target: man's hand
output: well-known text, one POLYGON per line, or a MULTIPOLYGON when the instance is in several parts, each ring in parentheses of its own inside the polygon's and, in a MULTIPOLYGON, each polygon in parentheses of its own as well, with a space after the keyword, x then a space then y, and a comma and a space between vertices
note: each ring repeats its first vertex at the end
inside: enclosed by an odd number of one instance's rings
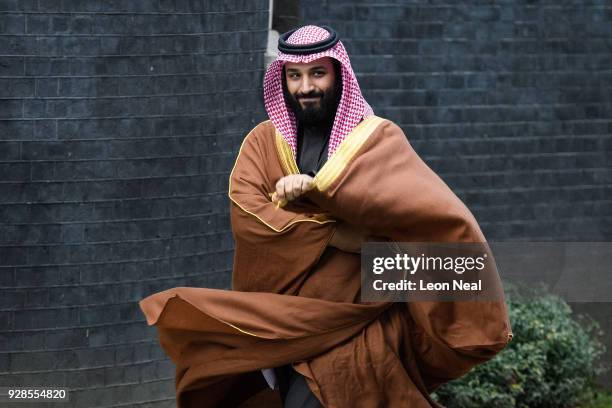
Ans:
POLYGON ((362 243, 371 239, 367 231, 352 226, 343 222, 339 222, 333 235, 328 245, 346 252, 360 253, 362 243))
POLYGON ((277 183, 275 193, 272 198, 273 202, 277 203, 285 201, 293 201, 314 187, 313 181, 313 177, 303 174, 291 175, 281 178, 277 183))

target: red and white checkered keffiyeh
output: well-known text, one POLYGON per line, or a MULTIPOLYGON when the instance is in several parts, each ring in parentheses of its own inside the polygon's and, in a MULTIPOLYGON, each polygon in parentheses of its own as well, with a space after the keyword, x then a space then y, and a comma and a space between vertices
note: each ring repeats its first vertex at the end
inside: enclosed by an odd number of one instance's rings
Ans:
MULTIPOLYGON (((328 158, 332 156, 342 141, 362 119, 374 113, 362 95, 360 88, 350 63, 348 55, 342 43, 338 41, 332 48, 318 53, 299 55, 286 54, 279 51, 276 60, 271 63, 266 72, 264 79, 264 100, 266 110, 271 121, 287 142, 291 148, 295 157, 297 149, 297 129, 295 116, 285 101, 282 86, 283 67, 286 61, 296 63, 307 63, 323 57, 332 57, 340 62, 343 85, 341 98, 339 102, 330 137, 328 151, 328 158)), ((312 25, 308 25, 298 29, 286 39, 289 44, 309 44, 319 42, 329 37, 328 31, 320 27, 312 25)))

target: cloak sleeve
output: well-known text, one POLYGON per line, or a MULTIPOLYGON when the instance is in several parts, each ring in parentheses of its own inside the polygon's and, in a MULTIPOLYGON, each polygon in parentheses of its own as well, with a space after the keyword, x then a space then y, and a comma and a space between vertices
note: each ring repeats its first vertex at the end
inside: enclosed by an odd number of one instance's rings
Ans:
MULTIPOLYGON (((369 229, 372 235, 380 236, 394 242, 466 242, 481 243, 488 253, 488 245, 474 217, 463 203, 437 175, 424 163, 413 149, 399 126, 385 120, 365 140, 354 155, 345 155, 339 150, 336 154, 340 160, 323 169, 314 180, 318 188, 308 193, 310 198, 339 219, 369 229)), ((507 310, 497 270, 492 268, 492 282, 499 287, 500 301, 474 302, 406 302, 407 319, 410 323, 411 340, 424 382, 430 391, 442 383, 465 374, 470 368, 491 358, 507 344, 512 337, 507 310)))
POLYGON ((234 272, 232 285, 234 290, 292 294, 306 277, 307 273, 321 256, 328 243, 335 228, 335 220, 320 212, 318 208, 304 203, 279 207, 271 202, 271 195, 275 190, 276 182, 285 175, 274 145, 275 130, 270 121, 266 121, 254 128, 244 140, 230 178, 229 196, 231 200, 231 220, 235 246, 234 272))

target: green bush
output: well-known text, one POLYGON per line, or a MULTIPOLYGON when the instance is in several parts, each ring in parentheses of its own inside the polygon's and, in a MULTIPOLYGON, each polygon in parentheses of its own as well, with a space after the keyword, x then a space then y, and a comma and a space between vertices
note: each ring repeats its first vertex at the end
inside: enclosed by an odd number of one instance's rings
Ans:
POLYGON ((514 337, 508 346, 492 360, 475 368, 465 376, 438 389, 434 397, 442 404, 450 408, 479 408, 484 407, 507 408, 554 408, 575 407, 588 402, 594 396, 594 379, 604 371, 600 364, 599 359, 606 349, 599 339, 602 334, 596 322, 587 316, 574 316, 569 305, 559 298, 540 290, 535 297, 533 291, 528 297, 520 294, 515 288, 508 292, 507 298, 514 337))

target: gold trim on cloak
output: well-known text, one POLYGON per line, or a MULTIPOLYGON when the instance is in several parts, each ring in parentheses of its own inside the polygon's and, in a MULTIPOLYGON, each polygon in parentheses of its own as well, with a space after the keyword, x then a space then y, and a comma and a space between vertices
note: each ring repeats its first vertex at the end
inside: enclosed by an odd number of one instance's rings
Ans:
MULTIPOLYGON (((285 231, 293 225, 300 222, 312 222, 320 224, 323 224, 336 222, 336 220, 328 217, 324 214, 313 214, 307 218, 294 220, 279 228, 276 227, 267 222, 255 213, 244 208, 232 195, 232 180, 234 171, 236 167, 246 141, 255 129, 252 129, 247 135, 243 141, 240 148, 229 178, 228 189, 228 195, 229 199, 243 211, 248 214, 258 219, 262 223, 277 233, 281 233, 285 231)), ((283 168, 290 165, 289 163, 283 163, 281 158, 281 164, 283 168)), ((295 159, 291 153, 291 159, 295 164, 295 159)), ((263 123, 270 122, 268 121, 270 120, 262 122, 263 123)), ((289 173, 292 174, 299 174, 299 170, 298 173, 289 173)), ((273 193, 269 193, 270 198, 273 193)), ((297 169, 297 163, 294 168, 297 169)), ((283 143, 286 143, 283 138, 283 143)))
MULTIPOLYGON (((322 167, 316 175, 314 179, 314 185, 318 190, 322 192, 328 189, 348 165, 372 133, 385 119, 373 115, 366 118, 353 129, 340 144, 336 151, 322 167)), ((287 175, 300 173, 294 156, 290 147, 277 129, 275 133, 276 139, 276 144, 279 158, 284 170, 287 175)))

